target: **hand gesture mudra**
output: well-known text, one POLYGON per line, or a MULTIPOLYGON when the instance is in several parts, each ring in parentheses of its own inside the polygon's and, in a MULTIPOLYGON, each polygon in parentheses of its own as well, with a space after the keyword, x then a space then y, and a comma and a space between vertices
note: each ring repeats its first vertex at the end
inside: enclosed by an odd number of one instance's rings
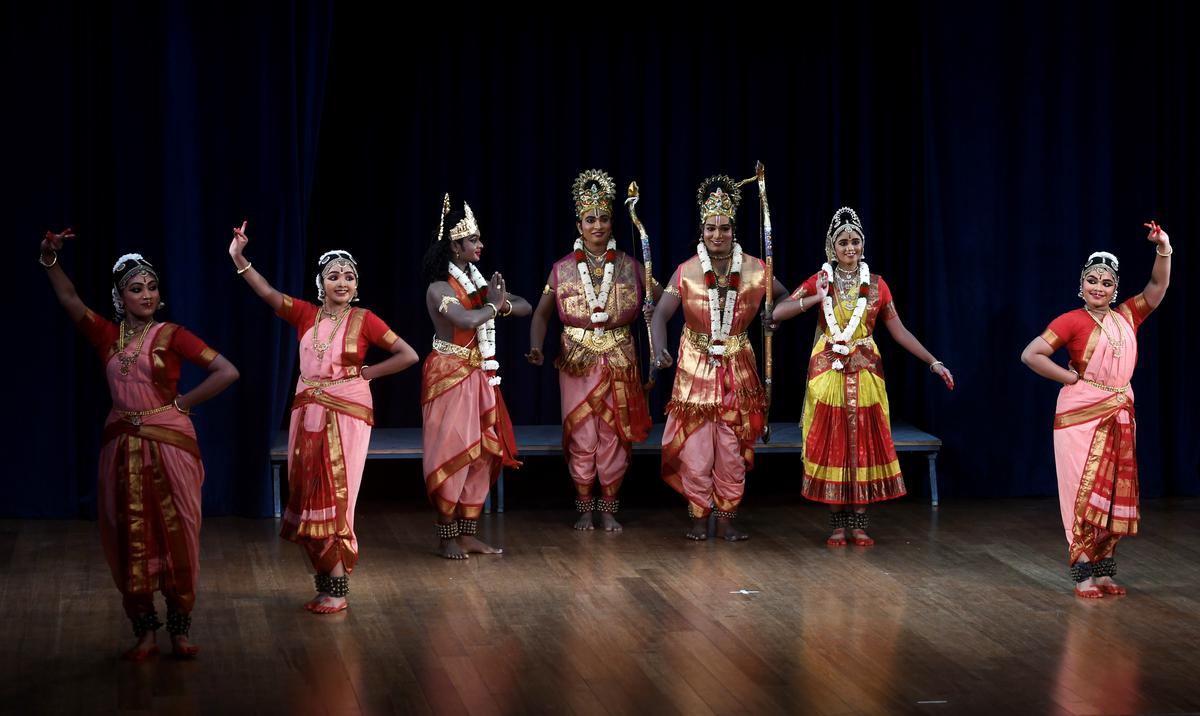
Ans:
POLYGON ((1142 224, 1149 229, 1147 239, 1155 243, 1160 247, 1169 248, 1169 237, 1165 231, 1153 220, 1142 224))
POLYGON ((503 277, 499 272, 495 272, 489 281, 487 293, 487 302, 493 304, 499 311, 507 299, 507 294, 503 277))
POLYGON ((249 241, 245 231, 248 222, 244 220, 241 226, 233 228, 233 237, 229 249, 230 256, 235 259, 241 256, 245 247, 249 241))
POLYGON ((815 295, 822 301, 828 295, 830 278, 826 272, 822 270, 819 273, 817 278, 815 295))
POLYGON ((65 240, 76 238, 72 228, 68 228, 57 234, 47 230, 41 243, 41 252, 46 253, 53 251, 58 251, 62 249, 65 240))

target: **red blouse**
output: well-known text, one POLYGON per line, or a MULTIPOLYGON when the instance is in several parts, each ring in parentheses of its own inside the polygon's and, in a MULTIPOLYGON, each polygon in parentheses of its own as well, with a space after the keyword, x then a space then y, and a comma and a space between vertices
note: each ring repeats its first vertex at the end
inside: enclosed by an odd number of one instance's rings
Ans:
MULTIPOLYGON (((154 386, 164 400, 169 400, 176 396, 182 361, 186 360, 206 369, 218 357, 217 353, 191 332, 178 324, 164 323, 155 335, 149 350, 152 361, 154 386)), ((106 363, 118 352, 119 326, 88 309, 76 325, 106 363)))
MULTIPOLYGON (((1081 374, 1085 371, 1101 329, 1083 307, 1062 314, 1053 320, 1040 336, 1055 350, 1066 345, 1072 366, 1081 374)), ((1139 294, 1123 302, 1114 310, 1128 321, 1135 334, 1139 326, 1153 310, 1145 299, 1143 294, 1139 294)))
MULTIPOLYGON (((342 364, 357 366, 361 365, 368 346, 372 345, 389 352, 399 338, 382 319, 369 310, 360 308, 351 308, 352 313, 347 317, 348 321, 345 337, 347 345, 352 342, 356 350, 345 350, 344 343, 342 364)), ((298 341, 303 341, 312 328, 321 310, 317 305, 285 295, 277 315, 296 328, 298 341)))

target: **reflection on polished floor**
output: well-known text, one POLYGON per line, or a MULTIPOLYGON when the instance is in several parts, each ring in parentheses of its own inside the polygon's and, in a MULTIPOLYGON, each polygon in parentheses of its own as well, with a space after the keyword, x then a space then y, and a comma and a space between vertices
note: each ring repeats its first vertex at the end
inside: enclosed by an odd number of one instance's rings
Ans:
POLYGON ((115 658, 133 640, 102 558, 94 523, 0 520, 0 562, 2 573, 0 710, 27 713, 115 712, 305 714, 309 713, 850 714, 1168 714, 1200 711, 1200 519, 1200 500, 1149 501, 1144 506, 1143 533, 1118 549, 1119 577, 1131 594, 1092 602, 1072 598, 1054 500, 998 500, 946 503, 939 512, 908 499, 873 511, 874 548, 825 547, 826 513, 813 504, 746 505, 742 522, 753 538, 741 544, 685 541, 683 510, 628 510, 623 535, 574 532, 567 512, 517 511, 483 518, 481 535, 505 547, 504 556, 453 563, 434 556, 431 512, 386 505, 369 506, 357 519, 363 556, 353 577, 350 611, 318 618, 300 609, 312 585, 300 549, 277 540, 275 521, 226 518, 206 520, 193 638, 204 649, 198 660, 128 664, 115 658))

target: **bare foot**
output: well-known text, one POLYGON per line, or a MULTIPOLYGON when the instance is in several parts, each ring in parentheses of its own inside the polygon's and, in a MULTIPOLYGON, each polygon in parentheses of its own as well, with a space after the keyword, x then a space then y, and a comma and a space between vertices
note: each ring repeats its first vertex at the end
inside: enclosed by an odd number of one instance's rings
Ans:
POLYGON ((191 642, 185 634, 171 635, 172 647, 172 654, 177 658, 193 658, 199 653, 200 648, 191 642))
POLYGON ((1074 590, 1077 597, 1088 599, 1101 599, 1105 594, 1096 586, 1095 582, 1091 577, 1080 582, 1076 583, 1074 590))
POLYGON ((335 597, 328 595, 323 595, 321 602, 311 608, 310 611, 315 614, 333 614, 348 609, 348 603, 345 597, 335 597))
POLYGON ((831 534, 826 540, 826 544, 832 546, 845 546, 847 543, 847 539, 844 528, 839 527, 833 530, 831 534))
POLYGON ((578 520, 574 523, 573 528, 581 531, 594 529, 593 518, 593 512, 589 511, 580 513, 578 520))
POLYGON ((440 542, 438 553, 445 558, 453 560, 459 560, 468 559, 468 555, 455 538, 441 539, 440 542))
POLYGON ((703 541, 707 539, 708 535, 708 517, 701 517, 693 518, 693 522, 691 528, 684 534, 688 539, 698 541, 703 541))
POLYGON ((604 531, 609 532, 621 532, 623 529, 621 524, 617 521, 612 513, 604 512, 601 515, 601 521, 604 531))
POLYGON ((865 530, 859 529, 853 529, 851 532, 852 541, 855 546, 871 546, 875 544, 875 541, 869 536, 865 530))
POLYGON ((1124 595, 1128 592, 1123 586, 1119 585, 1110 576, 1094 577, 1094 583, 1103 593, 1117 596, 1124 595))
POLYGON ((735 527, 732 519, 726 518, 718 518, 716 525, 716 535, 728 541, 740 541, 748 539, 749 535, 735 527))
POLYGON ((490 554, 495 555, 502 554, 503 550, 500 548, 496 548, 484 543, 475 537, 468 535, 461 535, 458 539, 459 547, 469 553, 482 554, 490 554))
POLYGON ((129 661, 138 662, 144 661, 158 655, 159 651, 156 641, 156 631, 148 631, 139 638, 135 646, 123 653, 122 658, 129 661))

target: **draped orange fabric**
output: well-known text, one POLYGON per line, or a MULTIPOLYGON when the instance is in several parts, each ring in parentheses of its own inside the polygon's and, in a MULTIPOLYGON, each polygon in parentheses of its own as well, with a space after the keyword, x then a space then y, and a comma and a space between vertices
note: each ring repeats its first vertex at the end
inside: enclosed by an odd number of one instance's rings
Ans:
MULTIPOLYGON (((743 255, 740 287, 737 293, 733 320, 725 356, 711 360, 706 348, 710 330, 710 315, 704 277, 698 257, 693 257, 679 267, 678 289, 686 327, 677 355, 672 397, 667 407, 668 419, 663 438, 662 477, 672 487, 689 498, 695 508, 704 512, 709 508, 708 499, 685 487, 684 472, 687 466, 681 456, 687 444, 705 423, 716 422, 727 426, 734 436, 745 468, 753 467, 754 443, 762 433, 764 424, 765 394, 758 376, 754 352, 745 331, 756 318, 766 290, 764 264, 755 257, 743 255)), ((737 499, 728 495, 715 502, 722 509, 736 508, 737 499)), ((717 441, 707 449, 728 451, 725 441, 717 441)), ((718 434, 706 432, 714 440, 718 434)), ((740 474, 730 479, 740 481, 740 474)))

